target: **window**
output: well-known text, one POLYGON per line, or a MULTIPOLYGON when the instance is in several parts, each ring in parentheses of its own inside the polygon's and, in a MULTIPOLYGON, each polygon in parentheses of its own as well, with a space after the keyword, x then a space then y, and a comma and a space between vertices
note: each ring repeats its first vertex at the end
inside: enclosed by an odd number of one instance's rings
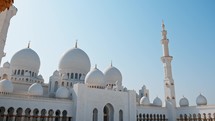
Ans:
POLYGON ((81 78, 81 74, 79 74, 79 80, 81 78))
POLYGON ((21 73, 21 75, 24 75, 24 70, 22 70, 21 73))
POLYGON ((74 77, 74 73, 71 73, 71 79, 75 78, 74 77))
POLYGON ((75 73, 75 79, 78 79, 78 75, 79 74, 75 73))

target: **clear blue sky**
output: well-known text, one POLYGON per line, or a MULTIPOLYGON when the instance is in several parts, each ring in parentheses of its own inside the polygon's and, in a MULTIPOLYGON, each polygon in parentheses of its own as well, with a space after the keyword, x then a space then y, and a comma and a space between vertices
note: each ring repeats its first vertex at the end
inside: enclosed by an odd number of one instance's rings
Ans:
POLYGON ((163 67, 160 58, 162 55, 162 50, 160 42, 161 38, 161 21, 164 20, 168 33, 170 53, 174 58, 172 63, 173 77, 175 81, 177 104, 179 100, 183 95, 189 99, 191 105, 195 105, 195 100, 200 92, 207 97, 209 104, 215 104, 215 98, 214 94, 215 90, 215 16, 215 0, 182 0, 178 1, 162 0, 98 0, 64 0, 60 1, 46 0, 15 0, 14 4, 18 9, 18 13, 11 21, 11 25, 9 29, 5 51, 7 55, 3 60, 3 62, 10 60, 14 53, 23 48, 27 47, 28 41, 31 41, 31 48, 37 52, 41 60, 41 65, 40 72, 47 83, 54 70, 58 69, 58 64, 62 54, 66 51, 74 46, 76 39, 78 39, 78 46, 86 52, 90 58, 93 67, 96 63, 99 69, 104 70, 113 60, 113 65, 119 69, 123 76, 123 85, 132 90, 138 90, 145 84, 150 91, 150 100, 152 101, 157 95, 164 100, 163 67))

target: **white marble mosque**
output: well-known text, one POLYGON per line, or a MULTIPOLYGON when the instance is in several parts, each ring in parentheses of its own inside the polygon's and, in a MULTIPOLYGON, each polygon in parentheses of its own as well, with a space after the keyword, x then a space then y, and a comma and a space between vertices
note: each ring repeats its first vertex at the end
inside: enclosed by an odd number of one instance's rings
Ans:
MULTIPOLYGON (((165 98, 157 97, 151 102, 149 99, 149 90, 144 86, 137 92, 128 89, 122 85, 123 77, 119 69, 118 69, 111 64, 103 71, 96 67, 91 65, 90 58, 82 49, 78 48, 77 44, 69 50, 65 50, 65 52, 59 60, 59 66, 58 70, 53 70, 53 73, 48 80, 44 81, 42 74, 39 71, 41 62, 38 54, 30 46, 17 51, 13 56, 9 62, 4 62, 2 67, 0 67, 0 121, 168 121, 215 121, 215 105, 207 105, 207 98, 201 94, 196 97, 196 106, 189 106, 189 100, 185 97, 181 98, 180 101, 176 103, 175 94, 175 85, 172 74, 171 63, 173 57, 169 55, 167 32, 164 23, 162 23, 162 36, 161 43, 163 50, 163 55, 161 59, 164 69, 164 84, 164 88, 165 98), (175 104, 179 102, 179 107, 175 104)), ((16 15, 17 9, 15 6, 11 6, 11 8, 0 13, 0 64, 3 56, 5 56, 4 49, 11 18, 16 15)))

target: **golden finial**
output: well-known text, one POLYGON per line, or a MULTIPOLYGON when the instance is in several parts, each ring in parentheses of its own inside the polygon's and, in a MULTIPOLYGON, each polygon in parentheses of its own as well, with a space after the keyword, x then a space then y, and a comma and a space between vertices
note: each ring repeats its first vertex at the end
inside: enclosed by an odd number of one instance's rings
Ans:
POLYGON ((164 20, 162 20, 162 30, 165 30, 165 27, 164 20))
POLYGON ((29 41, 28 44, 28 48, 30 48, 30 42, 32 41, 29 41))
POLYGON ((77 44, 78 40, 76 40, 75 47, 76 48, 77 48, 77 44))

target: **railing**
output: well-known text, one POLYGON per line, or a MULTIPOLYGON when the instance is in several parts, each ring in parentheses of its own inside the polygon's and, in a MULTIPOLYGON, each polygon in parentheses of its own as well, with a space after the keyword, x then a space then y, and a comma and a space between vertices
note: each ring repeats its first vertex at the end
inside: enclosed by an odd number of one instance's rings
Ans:
POLYGON ((72 121, 72 117, 62 116, 34 116, 30 115, 32 116, 28 115, 0 115, 0 121, 72 121))
POLYGON ((186 118, 188 119, 182 118, 177 118, 177 121, 215 121, 215 118, 186 118))
POLYGON ((137 118, 137 121, 168 121, 168 119, 163 119, 151 118, 137 118))

